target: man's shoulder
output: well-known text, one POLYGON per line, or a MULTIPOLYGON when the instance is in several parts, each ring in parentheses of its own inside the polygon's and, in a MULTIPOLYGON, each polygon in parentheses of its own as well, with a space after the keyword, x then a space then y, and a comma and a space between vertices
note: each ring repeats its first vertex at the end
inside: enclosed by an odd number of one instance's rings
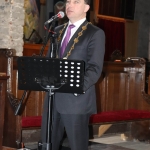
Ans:
POLYGON ((56 31, 58 31, 64 28, 67 24, 67 23, 60 25, 55 28, 56 31))
POLYGON ((90 29, 97 30, 103 30, 97 26, 92 24, 92 23, 89 22, 88 28, 89 26, 90 29))
POLYGON ((102 33, 100 32, 104 32, 102 29, 97 26, 92 24, 93 23, 89 23, 88 28, 87 27, 88 31, 91 31, 93 33, 98 32, 102 33))

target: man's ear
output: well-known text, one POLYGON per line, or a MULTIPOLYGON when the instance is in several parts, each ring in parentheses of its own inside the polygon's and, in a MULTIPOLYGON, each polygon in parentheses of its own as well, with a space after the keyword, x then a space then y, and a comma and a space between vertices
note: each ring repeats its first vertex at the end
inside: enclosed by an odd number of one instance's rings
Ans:
POLYGON ((87 12, 90 8, 90 6, 86 4, 85 7, 84 12, 87 12))

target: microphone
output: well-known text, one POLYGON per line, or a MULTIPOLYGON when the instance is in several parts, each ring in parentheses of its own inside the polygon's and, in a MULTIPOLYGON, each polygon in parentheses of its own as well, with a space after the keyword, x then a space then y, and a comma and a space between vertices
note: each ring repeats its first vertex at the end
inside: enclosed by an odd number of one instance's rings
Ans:
POLYGON ((44 23, 45 25, 50 23, 55 20, 59 18, 63 18, 65 16, 64 12, 60 11, 57 15, 54 16, 44 23))

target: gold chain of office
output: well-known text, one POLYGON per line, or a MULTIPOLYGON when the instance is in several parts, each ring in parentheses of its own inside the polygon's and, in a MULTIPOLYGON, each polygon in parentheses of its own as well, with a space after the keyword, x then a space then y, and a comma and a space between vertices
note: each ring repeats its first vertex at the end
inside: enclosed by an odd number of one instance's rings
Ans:
MULTIPOLYGON (((76 43, 78 43, 79 39, 79 36, 80 38, 83 34, 83 30, 84 32, 87 28, 88 23, 89 24, 93 24, 90 22, 89 21, 86 25, 82 26, 82 30, 78 33, 78 37, 74 39, 74 42, 70 49, 67 53, 67 55, 62 59, 67 59, 71 54, 72 50, 73 50, 76 43)), ((63 29, 59 31, 59 38, 58 36, 57 41, 58 43, 61 39, 61 36, 63 32, 67 25, 67 23, 65 24, 63 29)), ((57 57, 58 59, 58 56, 57 57)))

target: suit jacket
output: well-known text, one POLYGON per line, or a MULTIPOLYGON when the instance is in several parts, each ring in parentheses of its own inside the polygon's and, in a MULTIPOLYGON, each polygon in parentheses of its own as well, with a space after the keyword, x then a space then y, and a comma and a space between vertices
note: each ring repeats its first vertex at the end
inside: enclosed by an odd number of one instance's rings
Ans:
MULTIPOLYGON (((98 80, 101 74, 102 69, 103 65, 103 61, 105 49, 105 35, 103 31, 99 28, 91 24, 88 24, 86 30, 84 30, 82 35, 78 38, 78 42, 74 45, 74 49, 71 51, 71 55, 67 59, 83 60, 85 63, 84 87, 83 89, 85 92, 85 94, 81 94, 77 96, 76 96, 72 93, 60 93, 56 92, 54 98, 54 103, 58 112, 65 114, 89 114, 96 113, 96 101, 95 84, 98 80)), ((78 29, 74 35, 72 37, 69 42, 63 55, 64 58, 70 49, 74 42, 74 40, 78 35, 78 33, 83 29, 81 28, 89 22, 85 21, 78 29)), ((65 29, 64 29, 60 40, 58 44, 58 56, 60 56, 60 47, 62 38, 65 31, 65 29)), ((62 26, 59 26, 55 29, 59 36, 59 31, 63 29, 65 25, 60 25, 62 26)))

